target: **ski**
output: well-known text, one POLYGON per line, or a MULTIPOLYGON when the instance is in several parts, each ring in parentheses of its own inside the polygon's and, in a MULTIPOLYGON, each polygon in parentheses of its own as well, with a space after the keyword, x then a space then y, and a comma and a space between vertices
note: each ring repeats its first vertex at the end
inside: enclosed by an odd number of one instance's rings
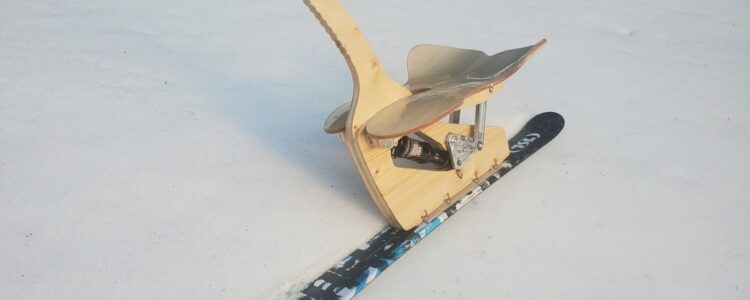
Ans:
POLYGON ((310 283, 302 292, 300 299, 350 299, 362 291, 366 285, 370 283, 386 269, 413 247, 453 215, 499 179, 556 137, 564 126, 564 120, 562 116, 552 111, 535 115, 514 137, 509 140, 510 154, 501 165, 498 171, 483 182, 478 183, 476 187, 437 216, 413 229, 408 231, 388 226, 378 233, 365 244, 352 252, 310 283))

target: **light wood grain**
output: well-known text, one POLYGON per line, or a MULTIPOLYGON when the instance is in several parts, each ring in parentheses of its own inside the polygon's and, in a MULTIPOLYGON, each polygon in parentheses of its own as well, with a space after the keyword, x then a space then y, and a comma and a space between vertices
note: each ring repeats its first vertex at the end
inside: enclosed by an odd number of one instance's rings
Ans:
MULTIPOLYGON (((501 128, 488 127, 486 133, 486 144, 482 151, 478 152, 462 169, 463 178, 459 178, 455 170, 443 171, 437 171, 403 168, 396 167, 390 155, 390 150, 374 147, 367 147, 365 139, 359 139, 360 146, 365 150, 362 154, 366 161, 368 174, 374 181, 381 199, 391 209, 395 223, 402 228, 411 228, 421 223, 424 216, 431 216, 446 205, 458 199, 469 188, 475 186, 474 179, 480 180, 490 175, 494 165, 499 165, 509 153, 505 131, 501 128)), ((445 136, 449 133, 471 135, 472 125, 438 123, 426 129, 422 132, 438 141, 445 147, 445 136)))
POLYGON ((364 147, 369 148, 366 137, 362 135, 364 123, 373 115, 394 101, 411 95, 410 91, 393 80, 385 71, 368 43, 354 21, 338 0, 306 0, 304 1, 329 34, 344 57, 351 72, 353 80, 353 96, 345 130, 342 134, 343 139, 358 171, 375 203, 387 219, 393 224, 397 224, 389 206, 383 200, 376 184, 369 174, 366 162, 363 156, 360 141, 364 140, 364 147))
POLYGON ((328 119, 325 126, 326 131, 340 134, 371 197, 389 222, 394 226, 409 229, 423 222, 424 218, 433 216, 458 199, 475 186, 477 182, 492 174, 509 153, 506 134, 502 128, 487 126, 485 136, 485 147, 465 164, 460 173, 454 170, 440 171, 396 167, 389 150, 371 146, 368 137, 395 138, 411 133, 429 137, 444 148, 447 133, 471 135, 472 125, 436 123, 444 116, 460 107, 483 102, 502 87, 502 81, 512 74, 544 41, 522 50, 514 49, 493 59, 478 51, 426 45, 411 53, 420 59, 438 59, 442 52, 449 61, 437 67, 415 67, 410 62, 410 81, 404 86, 397 83, 387 74, 359 29, 338 0, 304 0, 326 29, 345 58, 353 77, 354 94, 347 114, 345 105, 338 108, 328 119), (472 61, 473 68, 457 71, 466 61, 472 61), (441 72, 450 72, 446 75, 449 80, 441 80, 434 75, 441 72))

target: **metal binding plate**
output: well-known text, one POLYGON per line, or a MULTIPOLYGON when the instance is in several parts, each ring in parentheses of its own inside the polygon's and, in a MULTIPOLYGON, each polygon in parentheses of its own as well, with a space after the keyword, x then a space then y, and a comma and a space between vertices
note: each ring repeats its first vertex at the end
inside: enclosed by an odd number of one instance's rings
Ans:
POLYGON ((477 148, 473 137, 466 136, 458 134, 451 133, 446 136, 446 142, 450 156, 452 164, 455 169, 461 169, 464 163, 466 163, 477 150, 477 148))

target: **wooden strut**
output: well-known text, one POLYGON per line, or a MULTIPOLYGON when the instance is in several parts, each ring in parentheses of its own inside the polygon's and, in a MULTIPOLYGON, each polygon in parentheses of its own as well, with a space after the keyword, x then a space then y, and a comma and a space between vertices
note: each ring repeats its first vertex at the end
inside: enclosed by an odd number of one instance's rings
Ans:
POLYGON ((405 229, 411 229, 425 220, 431 218, 475 187, 476 183, 489 177, 509 153, 506 133, 502 128, 487 126, 484 147, 456 172, 428 170, 396 166, 388 148, 372 144, 373 140, 395 139, 412 134, 429 137, 446 149, 446 136, 450 133, 471 136, 473 125, 441 123, 441 119, 463 107, 483 103, 495 92, 501 89, 504 81, 519 69, 546 41, 542 41, 532 46, 509 50, 490 56, 479 51, 431 45, 418 45, 409 53, 409 81, 403 85, 396 82, 388 75, 360 30, 338 0, 303 0, 329 34, 345 58, 353 79, 353 94, 351 102, 336 109, 326 122, 325 131, 340 135, 372 199, 391 225, 405 229))

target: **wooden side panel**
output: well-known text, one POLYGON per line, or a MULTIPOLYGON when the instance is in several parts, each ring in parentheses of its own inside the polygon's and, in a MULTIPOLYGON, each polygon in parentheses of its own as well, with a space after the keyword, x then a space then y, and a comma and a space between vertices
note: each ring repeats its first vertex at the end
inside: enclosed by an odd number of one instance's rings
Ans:
MULTIPOLYGON (((383 202, 377 206, 387 207, 391 223, 402 228, 411 228, 421 223, 424 216, 433 214, 450 203, 456 200, 476 184, 472 181, 476 179, 481 180, 489 176, 491 171, 505 159, 509 153, 506 132, 501 128, 488 126, 485 139, 486 143, 484 149, 476 154, 461 171, 464 178, 460 178, 455 170, 447 171, 436 171, 402 168, 395 166, 390 154, 390 150, 369 146, 364 135, 359 138, 359 145, 363 150, 363 155, 368 173, 362 175, 373 178, 375 192, 373 197, 376 202, 383 202)), ((458 124, 444 124, 440 123, 426 129, 424 133, 439 141, 445 146, 445 136, 450 132, 466 135, 470 135, 473 126, 458 124)))

